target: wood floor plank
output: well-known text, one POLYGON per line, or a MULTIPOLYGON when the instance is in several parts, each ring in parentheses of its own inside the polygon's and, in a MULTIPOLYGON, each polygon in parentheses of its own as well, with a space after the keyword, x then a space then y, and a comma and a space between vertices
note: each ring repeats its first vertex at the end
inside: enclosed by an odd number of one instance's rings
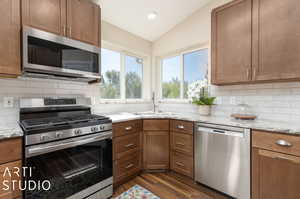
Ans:
POLYGON ((132 187, 138 185, 148 190, 162 199, 231 199, 218 193, 200 185, 196 183, 191 179, 176 173, 172 172, 167 172, 165 173, 141 173, 140 175, 116 188, 115 187, 113 198, 118 196, 132 187))

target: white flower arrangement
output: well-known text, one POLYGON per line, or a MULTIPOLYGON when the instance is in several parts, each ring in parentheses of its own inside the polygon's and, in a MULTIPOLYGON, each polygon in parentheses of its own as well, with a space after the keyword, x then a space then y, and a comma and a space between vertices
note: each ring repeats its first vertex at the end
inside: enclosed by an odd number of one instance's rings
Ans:
POLYGON ((192 101, 193 98, 198 98, 202 93, 205 94, 202 92, 208 92, 208 81, 205 77, 205 79, 196 81, 188 85, 188 89, 187 94, 189 100, 192 101))

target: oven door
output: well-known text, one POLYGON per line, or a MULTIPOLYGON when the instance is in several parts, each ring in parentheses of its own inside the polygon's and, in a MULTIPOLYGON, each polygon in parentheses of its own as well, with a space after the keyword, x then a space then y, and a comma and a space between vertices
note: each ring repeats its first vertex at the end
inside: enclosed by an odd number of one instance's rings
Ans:
POLYGON ((100 78, 101 49, 95 46, 61 36, 25 26, 23 28, 23 68, 24 72, 32 72, 44 74, 52 74, 56 75, 77 77, 96 78, 94 79, 100 78))
POLYGON ((25 152, 25 166, 29 168, 25 174, 24 185, 27 185, 24 195, 26 199, 45 199, 84 198, 102 190, 100 189, 107 190, 112 184, 112 132, 105 132, 92 135, 79 137, 45 144, 26 147, 25 152), (30 186, 30 180, 31 184, 44 185, 31 190, 30 186), (48 183, 43 183, 49 181, 51 186, 49 190, 48 183))

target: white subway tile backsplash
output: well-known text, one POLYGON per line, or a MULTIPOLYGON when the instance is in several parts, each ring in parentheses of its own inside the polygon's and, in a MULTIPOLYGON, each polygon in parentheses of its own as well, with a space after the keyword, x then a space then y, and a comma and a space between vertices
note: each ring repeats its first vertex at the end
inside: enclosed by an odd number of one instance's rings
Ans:
MULTIPOLYGON (((216 105, 212 109, 212 115, 217 116, 224 116, 229 117, 232 112, 234 106, 231 103, 232 96, 235 100, 236 104, 245 103, 250 105, 253 110, 253 112, 257 114, 258 118, 265 119, 271 119, 281 121, 300 121, 300 82, 289 82, 287 83, 276 83, 245 85, 223 86, 211 86, 210 90, 212 95, 217 97, 216 105)), ((184 105, 180 105, 176 104, 177 107, 177 112, 181 110, 183 112, 197 112, 197 107, 188 104, 184 105)), ((160 104, 160 108, 163 110, 169 110, 172 106, 168 104, 160 104)), ((172 110, 176 109, 173 106, 172 110)))
POLYGON ((94 84, 90 85, 86 83, 74 82, 63 81, 59 80, 39 79, 25 78, 24 77, 17 79, 0 79, 0 127, 2 123, 2 125, 11 126, 11 125, 15 126, 17 121, 19 120, 19 99, 27 97, 27 98, 42 97, 92 97, 96 103, 92 107, 93 112, 100 114, 125 111, 128 112, 147 111, 152 110, 153 105, 148 102, 147 103, 131 104, 100 104, 100 91, 99 84, 94 84), (15 105, 14 108, 3 108, 3 97, 14 97, 15 101, 15 105))

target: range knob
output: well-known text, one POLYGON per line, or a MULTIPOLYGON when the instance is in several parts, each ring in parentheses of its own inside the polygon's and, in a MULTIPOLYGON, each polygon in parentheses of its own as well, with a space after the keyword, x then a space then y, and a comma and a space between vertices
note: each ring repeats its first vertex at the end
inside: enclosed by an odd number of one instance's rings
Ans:
POLYGON ((97 132, 98 131, 98 127, 91 127, 91 132, 97 132))
POLYGON ((104 130, 105 128, 102 124, 100 127, 100 130, 104 130))
POLYGON ((75 135, 79 135, 82 134, 82 130, 81 129, 77 129, 75 130, 74 131, 75 135))
POLYGON ((44 141, 42 142, 49 140, 51 138, 49 136, 45 135, 41 135, 40 137, 40 141, 44 141))
POLYGON ((57 132, 55 136, 57 138, 61 138, 63 135, 63 133, 61 132, 57 132))

